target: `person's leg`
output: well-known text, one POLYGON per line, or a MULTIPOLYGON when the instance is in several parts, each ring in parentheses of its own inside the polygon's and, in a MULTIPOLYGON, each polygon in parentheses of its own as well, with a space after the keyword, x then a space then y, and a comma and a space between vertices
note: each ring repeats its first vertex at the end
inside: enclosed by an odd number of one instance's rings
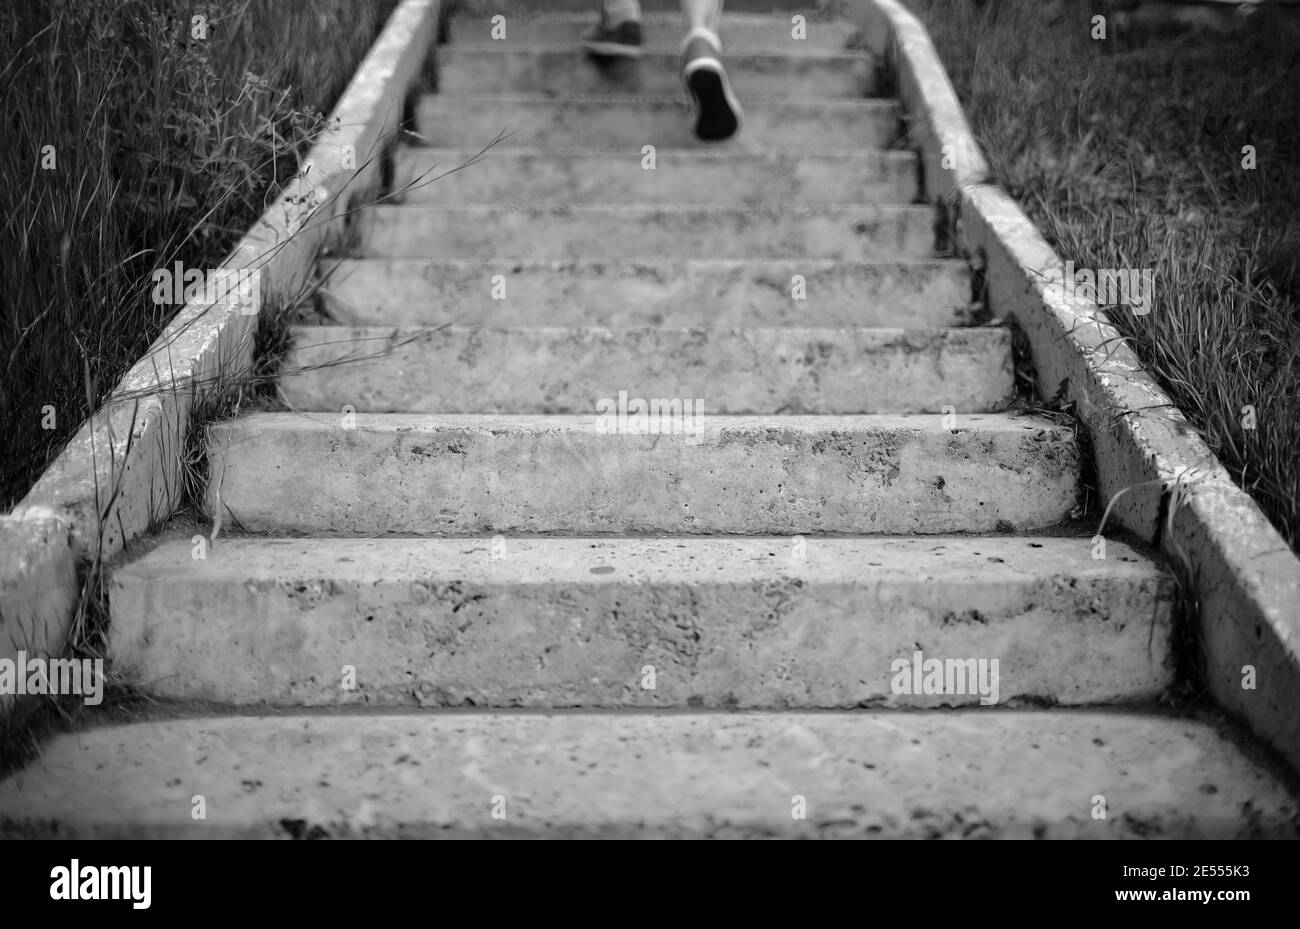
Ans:
POLYGON ((642 41, 641 16, 639 0, 602 0, 600 22, 582 37, 582 44, 590 54, 605 56, 634 57, 640 56, 642 41))
POLYGON ((695 106, 695 133, 703 141, 723 141, 738 132, 741 121, 741 106, 732 91, 721 61, 721 42, 719 36, 723 0, 682 0, 682 9, 689 30, 682 46, 682 77, 695 106))
POLYGON ((702 28, 716 35, 719 35, 722 0, 682 0, 682 8, 688 29, 702 28))

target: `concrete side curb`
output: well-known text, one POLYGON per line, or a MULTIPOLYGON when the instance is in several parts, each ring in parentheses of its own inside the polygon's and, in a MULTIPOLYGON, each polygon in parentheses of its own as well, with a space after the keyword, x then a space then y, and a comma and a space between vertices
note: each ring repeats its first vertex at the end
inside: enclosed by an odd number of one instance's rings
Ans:
POLYGON ((1012 318, 1028 336, 1042 394, 1072 401, 1094 444, 1100 492, 1107 501, 1123 490, 1111 514, 1115 524, 1162 548, 1190 581, 1199 607, 1198 631, 1209 687, 1214 697, 1300 770, 1300 610, 1300 562, 1252 499, 1237 485, 1140 362, 1097 303, 1058 293, 1047 273, 1061 273, 1066 265, 1011 198, 989 182, 988 171, 923 26, 894 0, 857 0, 851 12, 866 28, 873 48, 894 48, 905 106, 927 131, 913 137, 922 148, 929 194, 948 201, 957 227, 957 247, 985 277, 988 304, 998 316, 1012 318), (953 145, 954 169, 936 173, 929 167, 942 159, 941 146, 953 145))
MULTIPOLYGON (((15 658, 20 650, 35 655, 52 646, 57 649, 65 641, 78 604, 80 590, 76 557, 70 542, 67 521, 50 511, 42 512, 34 507, 20 516, 0 517, 0 659, 15 658)), ((0 712, 15 698, 0 693, 0 712)))
POLYGON ((312 148, 302 171, 253 225, 218 271, 235 275, 256 273, 258 283, 251 296, 210 303, 201 298, 187 303, 146 354, 122 379, 112 397, 78 432, 12 514, 0 517, 0 536, 6 556, 0 563, 0 657, 12 656, 20 646, 31 652, 58 653, 63 647, 79 594, 77 574, 67 566, 96 557, 110 557, 156 522, 169 516, 178 500, 191 409, 198 399, 244 380, 251 372, 253 334, 258 313, 298 292, 308 278, 322 243, 343 231, 342 220, 363 191, 377 182, 381 148, 403 115, 406 92, 422 66, 436 33, 439 0, 402 0, 331 114, 329 127, 312 148))

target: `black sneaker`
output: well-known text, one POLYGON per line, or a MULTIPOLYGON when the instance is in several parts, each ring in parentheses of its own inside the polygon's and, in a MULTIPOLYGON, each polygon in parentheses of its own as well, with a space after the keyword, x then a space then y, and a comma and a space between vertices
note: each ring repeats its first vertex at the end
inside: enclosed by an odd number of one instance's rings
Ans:
POLYGON ((702 30, 695 30, 687 37, 682 50, 682 78, 695 107, 695 135, 703 141, 711 142, 727 140, 739 130, 742 120, 741 107, 732 90, 721 62, 720 44, 715 36, 702 30))
POLYGON ((626 20, 611 27, 602 11, 601 21, 581 37, 581 43, 589 54, 604 57, 614 57, 635 58, 641 56, 643 39, 641 22, 634 20, 626 20))

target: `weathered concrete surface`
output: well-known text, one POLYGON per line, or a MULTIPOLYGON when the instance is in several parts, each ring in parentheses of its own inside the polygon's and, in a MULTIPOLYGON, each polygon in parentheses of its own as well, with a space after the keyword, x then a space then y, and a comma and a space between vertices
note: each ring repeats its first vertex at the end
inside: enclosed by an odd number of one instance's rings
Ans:
POLYGON ((33 767, 0 785, 0 834, 13 836, 106 837, 515 837, 1244 838, 1297 836, 1297 805, 1278 781, 1204 723, 1112 713, 972 710, 922 713, 740 714, 464 714, 289 716, 151 722, 58 737, 33 767), (207 820, 190 818, 195 794, 205 797, 207 820), (1106 819, 1093 819, 1097 795, 1105 798, 1106 819), (792 816, 802 798, 807 819, 792 816))
POLYGON ((515 326, 701 326, 942 327, 970 323, 971 283, 965 262, 949 260, 857 263, 819 260, 774 261, 701 259, 592 261, 507 260, 490 258, 449 260, 392 259, 345 260, 323 263, 323 305, 331 318, 347 324, 432 325, 451 323, 515 326), (795 285, 801 286, 804 299, 795 299, 795 285))
MULTIPOLYGON (((62 653, 79 600, 77 557, 71 538, 71 524, 55 512, 29 509, 21 515, 0 515, 0 660, 14 660, 20 650, 32 656, 56 656, 62 653)), ((15 700, 14 694, 0 691, 0 717, 9 711, 15 700)))
POLYGON ((1171 581, 1143 555, 1113 542, 1104 560, 1093 560, 1088 539, 939 537, 931 539, 323 539, 219 541, 204 560, 194 560, 188 538, 165 544, 113 575, 111 656, 117 673, 155 695, 236 704, 393 704, 568 707, 805 707, 985 705, 1027 697, 1070 704, 1154 698, 1173 680, 1169 650, 1171 581), (928 657, 998 661, 997 690, 971 679, 948 694, 894 694, 892 663, 919 650, 928 657), (343 690, 343 666, 356 669, 355 690, 343 690))
POLYGON ((190 428, 190 412, 197 395, 210 394, 250 373, 253 325, 260 307, 228 301, 209 305, 199 298, 183 307, 144 357, 123 376, 113 396, 87 420, 14 509, 14 517, 53 515, 68 523, 73 550, 79 559, 110 558, 125 545, 171 514, 180 498, 182 480, 181 449, 190 428))
MULTIPOLYGON (((790 18, 729 12, 733 4, 727 3, 720 31, 725 54, 762 53, 797 53, 804 50, 843 50, 856 43, 858 32, 851 22, 842 19, 826 20, 806 15, 802 38, 795 38, 795 28, 790 18)), ((492 17, 499 11, 494 7, 490 13, 478 16, 456 15, 449 20, 448 35, 452 43, 482 43, 496 41, 508 47, 529 43, 578 45, 582 34, 592 26, 594 17, 590 9, 570 14, 543 13, 508 16, 504 24, 504 35, 494 40, 492 17)), ((648 13, 642 17, 645 48, 677 52, 686 31, 679 9, 668 15, 648 13)))
MULTIPOLYGON (((646 49, 639 59, 601 59, 585 55, 572 44, 546 45, 493 41, 482 43, 460 43, 436 48, 439 94, 529 93, 670 95, 681 92, 680 55, 678 49, 646 49)), ((790 49, 777 53, 728 53, 725 58, 726 73, 742 102, 748 98, 784 99, 814 96, 833 98, 859 98, 873 95, 876 89, 874 62, 862 52, 799 49, 792 41, 790 49)))
MULTIPOLYGON (((693 135, 690 106, 680 93, 666 97, 593 96, 558 99, 539 95, 426 95, 415 108, 417 132, 424 144, 442 147, 485 147, 500 135, 509 133, 508 146, 607 148, 638 151, 648 143, 661 148, 708 147, 693 135)), ((727 143, 728 151, 874 149, 888 147, 898 136, 899 107, 894 100, 807 100, 793 101, 745 100, 743 133, 727 143)))
POLYGON ((656 149, 653 168, 639 149, 626 152, 494 148, 478 158, 478 150, 431 149, 404 146, 394 151, 393 203, 518 203, 522 205, 578 203, 664 203, 729 204, 796 203, 806 205, 858 202, 909 203, 917 197, 919 176, 915 154, 902 151, 733 153, 729 151, 656 149))
POLYGON ((294 349, 285 360, 279 387, 292 409, 333 413, 349 404, 361 412, 504 413, 594 413, 598 398, 616 396, 620 388, 643 397, 703 397, 720 414, 830 413, 843 414, 942 412, 945 404, 974 413, 1004 409, 1014 395, 1010 329, 989 327, 954 329, 639 328, 421 328, 306 326, 294 330, 294 349))
MULTIPOLYGON (((209 431, 209 512, 217 506, 249 531, 390 533, 561 532, 795 533, 800 532, 903 533, 990 532, 1053 526, 1070 513, 1078 496, 1078 452, 1072 431, 1038 418, 991 414, 958 415, 955 429, 945 429, 943 416, 709 417, 706 409, 698 435, 603 432, 597 416, 465 416, 422 414, 254 414, 214 426, 209 431)), ((606 428, 620 428, 611 412, 606 428)))
POLYGON ((563 259, 655 258, 817 258, 855 261, 926 258, 935 256, 934 215, 929 206, 861 204, 802 207, 785 206, 603 205, 592 204, 556 207, 423 205, 370 207, 356 215, 359 234, 357 257, 410 258, 467 258, 493 254, 524 258, 563 259))

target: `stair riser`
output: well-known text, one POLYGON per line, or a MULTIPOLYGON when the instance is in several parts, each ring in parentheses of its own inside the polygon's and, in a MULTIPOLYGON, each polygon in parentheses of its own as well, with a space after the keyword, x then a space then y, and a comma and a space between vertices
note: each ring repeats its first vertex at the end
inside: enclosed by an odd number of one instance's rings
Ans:
MULTIPOLYGON (((810 51, 842 51, 856 42, 856 30, 846 21, 805 18, 800 39, 795 37, 796 27, 789 17, 752 17, 724 15, 720 32, 725 55, 753 53, 798 53, 810 51)), ((507 16, 504 23, 494 24, 493 14, 478 17, 460 16, 453 18, 449 25, 449 39, 454 43, 474 43, 499 42, 507 47, 528 44, 577 46, 582 36, 597 19, 590 11, 566 16, 554 14, 507 16)), ((646 15, 642 20, 644 47, 648 50, 678 51, 686 31, 680 14, 675 16, 646 15)))
MULTIPOLYGON (((695 138, 690 105, 683 99, 663 99, 614 102, 607 99, 564 100, 431 95, 422 98, 416 106, 416 125, 423 145, 481 149, 503 134, 510 134, 502 144, 514 147, 563 148, 609 148, 640 153, 644 145, 651 144, 662 150, 675 147, 716 148, 695 138)), ((745 124, 739 137, 727 143, 728 152, 758 152, 774 149, 785 150, 884 149, 899 136, 899 114, 894 102, 747 102, 744 107, 745 124)))
POLYGON ((359 213, 360 244, 358 257, 461 258, 488 256, 554 259, 681 258, 812 258, 857 261, 931 258, 935 253, 934 212, 928 207, 861 207, 793 209, 672 209, 625 207, 573 209, 376 206, 359 213))
POLYGON ((322 295, 325 309, 332 319, 349 324, 435 325, 445 323, 492 325, 711 326, 946 327, 969 323, 970 280, 964 263, 956 260, 881 265, 801 261, 695 261, 613 262, 345 260, 322 267, 329 280, 322 295), (793 297, 800 282, 804 300, 793 297))
MULTIPOLYGON (((700 435, 601 433, 598 418, 498 418, 495 426, 469 425, 452 417, 357 417, 354 429, 343 414, 287 414, 244 417, 210 429, 210 512, 218 493, 234 524, 255 531, 465 534, 478 532, 885 533, 987 532, 1056 525, 1072 510, 1077 497, 1078 453, 1069 430, 1014 424, 1012 418, 960 417, 965 430, 950 434, 931 416, 927 425, 899 417, 876 422, 830 417, 813 426, 795 424, 770 429, 764 420, 723 420, 706 415, 700 435)), ((611 415, 604 428, 621 428, 611 415)))
MULTIPOLYGON (((657 96, 684 93, 677 52, 646 51, 640 59, 595 59, 584 55, 576 46, 529 48, 497 42, 491 45, 466 48, 446 47, 438 49, 438 92, 449 94, 532 93, 589 95, 622 94, 657 96)), ((875 93, 875 69, 867 57, 860 54, 815 53, 800 56, 731 54, 724 55, 725 71, 740 102, 753 98, 778 99, 813 97, 863 98, 875 93)))
POLYGON ((303 327, 295 331, 295 349, 286 360, 280 386, 292 409, 331 412, 349 405, 361 412, 499 413, 596 413, 596 401, 626 388, 631 396, 704 398, 707 407, 721 414, 827 413, 832 414, 942 412, 945 404, 971 412, 989 412, 1005 406, 1013 395, 1010 332, 1004 329, 909 330, 699 329, 454 329, 436 330, 327 327, 303 327))
POLYGON ((558 204, 627 203, 685 203, 731 205, 772 203, 833 204, 850 202, 907 204, 918 197, 917 168, 913 154, 900 152, 826 155, 822 154, 717 157, 709 153, 668 151, 654 154, 654 169, 639 151, 622 154, 600 154, 551 152, 521 153, 495 149, 471 164, 476 152, 404 148, 396 153, 392 188, 402 203, 471 204, 479 203, 558 204))
MULTIPOLYGON (((492 540, 277 542, 218 542, 205 561, 193 561, 191 544, 182 541, 115 575, 112 590, 114 668, 155 696, 235 704, 587 707, 920 707, 1005 704, 1025 697, 1071 704, 1153 698, 1170 684, 1168 586, 1155 571, 1088 567, 1089 543, 1079 538, 1077 570, 1052 575, 1033 564, 1021 575, 991 568, 984 553, 1013 548, 1001 540, 953 544, 947 554, 918 550, 876 551, 856 540, 807 539, 796 561, 790 540, 703 543, 728 552, 716 558, 697 545, 697 559, 651 560, 673 542, 642 543, 611 557, 617 546, 595 540, 556 540, 583 569, 555 579, 555 554, 545 543, 503 540, 495 561, 492 540), (898 661, 914 662, 918 643, 927 657, 975 660, 986 676, 954 679, 956 694, 915 693, 910 672, 899 687, 898 661), (357 688, 345 690, 341 669, 355 668, 357 688), (740 548, 751 550, 750 563, 734 565, 740 548), (317 552, 282 557, 276 549, 317 552), (843 569, 856 560, 857 578, 843 569)), ((1110 557, 1133 554, 1116 543, 1110 557)))

